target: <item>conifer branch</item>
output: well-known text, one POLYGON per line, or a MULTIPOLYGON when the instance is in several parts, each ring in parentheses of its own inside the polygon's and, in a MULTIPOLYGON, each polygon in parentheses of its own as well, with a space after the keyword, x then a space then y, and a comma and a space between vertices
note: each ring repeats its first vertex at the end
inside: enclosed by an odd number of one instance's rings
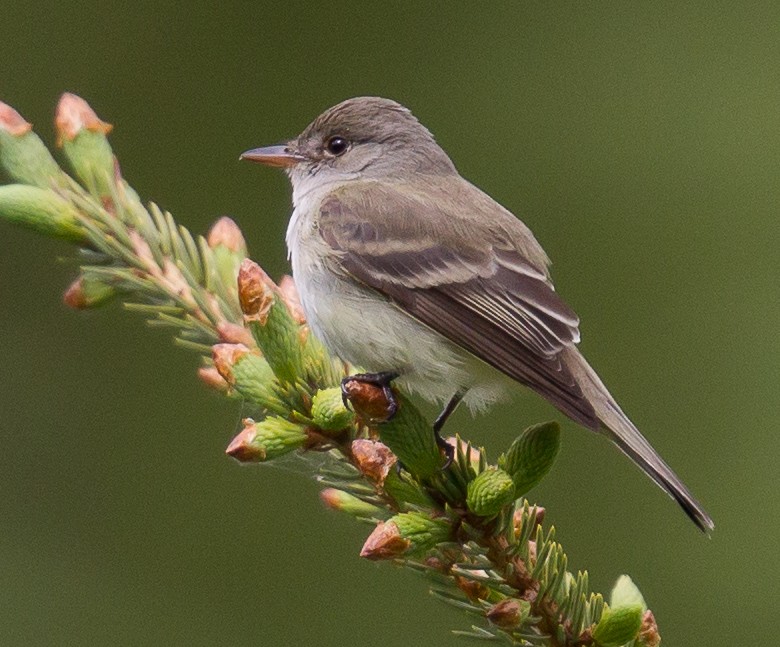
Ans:
POLYGON ((290 277, 274 283, 258 265, 248 259, 243 235, 229 218, 220 218, 205 237, 195 237, 154 204, 144 205, 122 175, 106 138, 111 129, 79 96, 65 94, 55 113, 58 141, 70 172, 63 171, 27 122, 12 108, 0 102, 0 167, 10 182, 0 187, 0 218, 74 244, 79 249, 80 273, 63 297, 73 308, 92 308, 116 299, 157 326, 171 327, 179 344, 202 355, 199 377, 209 386, 245 401, 254 411, 225 451, 239 462, 269 461, 291 452, 325 455, 327 460, 309 460, 312 475, 325 487, 320 494, 324 504, 374 526, 362 549, 361 558, 391 561, 425 575, 434 596, 470 615, 476 624, 455 634, 513 645, 620 647, 656 647, 660 642, 657 626, 638 589, 626 575, 617 581, 607 605, 602 595, 590 591, 587 572, 570 573, 567 558, 553 527, 544 528, 545 510, 523 498, 548 472, 558 453, 560 434, 555 422, 528 427, 492 465, 484 451, 459 438, 451 439, 455 458, 449 465, 434 440, 430 425, 406 396, 397 392, 398 412, 388 421, 389 403, 381 388, 347 380, 343 399, 340 381, 356 369, 330 356, 308 329, 290 277))

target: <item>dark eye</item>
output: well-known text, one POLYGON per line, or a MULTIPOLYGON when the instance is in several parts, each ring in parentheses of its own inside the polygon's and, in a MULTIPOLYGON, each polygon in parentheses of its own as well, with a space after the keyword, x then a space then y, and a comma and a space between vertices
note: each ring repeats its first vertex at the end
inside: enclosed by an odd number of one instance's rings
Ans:
POLYGON ((348 141, 344 138, 339 136, 333 136, 328 139, 325 145, 327 151, 334 156, 340 156, 348 149, 349 145, 348 141))

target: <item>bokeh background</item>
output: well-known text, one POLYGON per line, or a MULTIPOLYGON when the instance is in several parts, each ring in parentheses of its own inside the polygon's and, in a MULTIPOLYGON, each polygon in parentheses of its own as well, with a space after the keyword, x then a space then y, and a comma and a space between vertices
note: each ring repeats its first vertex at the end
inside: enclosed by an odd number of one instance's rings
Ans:
MULTIPOLYGON (((61 91, 78 92, 117 128, 111 138, 126 176, 144 198, 154 199, 194 231, 203 232, 219 215, 230 214, 244 227, 253 256, 275 276, 287 271, 283 235, 290 206, 284 175, 237 162, 240 151, 294 135, 325 107, 353 95, 378 94, 405 102, 437 136, 463 174, 526 220, 552 257, 557 288, 582 316, 583 349, 631 416, 706 505, 718 524, 712 539, 702 537, 673 504, 606 442, 566 423, 563 453, 553 473, 532 495, 547 507, 575 569, 589 569, 594 589, 607 592, 618 574, 629 573, 643 590, 669 646, 766 644, 776 634, 779 514, 780 392, 779 385, 780 5, 773 3, 563 3, 163 2, 5 2, 0 23, 0 98, 18 108, 51 143, 53 107, 61 91)), ((66 246, 3 225, 0 238, 0 630, 4 645, 451 645, 451 628, 468 628, 465 617, 427 596, 425 580, 402 570, 357 558, 367 528, 320 507, 316 485, 291 466, 243 468, 222 454, 238 425, 240 411, 196 382, 194 358, 173 347, 168 336, 115 306, 84 314, 66 310, 59 298, 75 273, 66 246)), ((475 422, 460 411, 449 427, 499 452, 522 426, 558 415, 529 394, 475 422)))

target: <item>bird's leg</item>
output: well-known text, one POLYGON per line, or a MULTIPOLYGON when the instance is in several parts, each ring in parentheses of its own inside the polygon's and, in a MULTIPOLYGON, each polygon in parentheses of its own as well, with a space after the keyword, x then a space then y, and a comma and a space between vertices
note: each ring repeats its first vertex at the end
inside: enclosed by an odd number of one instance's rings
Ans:
POLYGON ((387 408, 387 414, 385 421, 392 419, 398 409, 398 402, 392 390, 391 384, 393 380, 399 377, 399 373, 388 371, 376 373, 361 373, 348 376, 342 379, 341 384, 342 397, 345 407, 348 407, 349 397, 349 392, 346 386, 349 382, 353 381, 371 385, 382 389, 383 395, 388 403, 387 408))
POLYGON ((446 421, 459 405, 468 390, 461 387, 450 399, 434 422, 433 427, 434 435, 437 446, 447 455, 447 461, 442 469, 447 469, 454 459, 455 449, 441 437, 440 432, 446 421))

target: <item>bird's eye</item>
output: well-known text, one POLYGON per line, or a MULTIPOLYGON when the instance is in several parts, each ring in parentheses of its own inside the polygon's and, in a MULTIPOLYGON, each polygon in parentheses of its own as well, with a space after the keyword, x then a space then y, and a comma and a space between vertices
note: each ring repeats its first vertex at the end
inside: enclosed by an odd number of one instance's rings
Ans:
POLYGON ((349 143, 346 139, 340 136, 333 136, 328 139, 325 145, 327 151, 334 156, 340 156, 348 149, 349 143))

